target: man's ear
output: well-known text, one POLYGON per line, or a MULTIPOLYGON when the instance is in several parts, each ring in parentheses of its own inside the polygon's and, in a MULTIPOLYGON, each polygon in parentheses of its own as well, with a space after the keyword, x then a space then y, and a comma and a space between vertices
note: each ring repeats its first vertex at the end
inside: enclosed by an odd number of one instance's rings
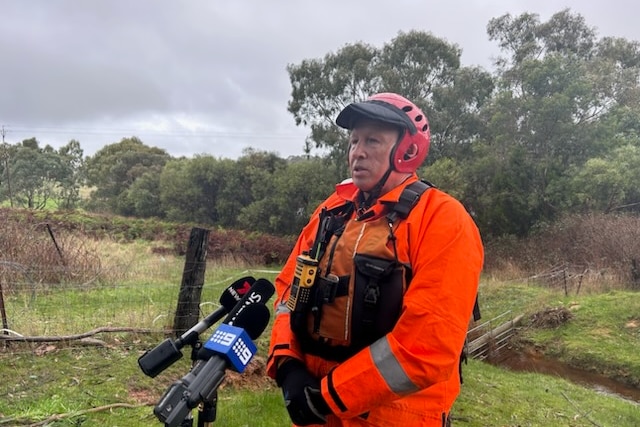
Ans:
POLYGON ((417 145, 415 144, 411 144, 405 152, 403 158, 406 161, 411 159, 417 155, 418 149, 417 145))

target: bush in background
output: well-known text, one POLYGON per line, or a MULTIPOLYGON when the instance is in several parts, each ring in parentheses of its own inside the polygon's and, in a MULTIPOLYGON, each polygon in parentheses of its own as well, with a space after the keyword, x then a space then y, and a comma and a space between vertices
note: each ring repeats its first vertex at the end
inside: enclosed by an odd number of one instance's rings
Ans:
POLYGON ((92 249, 85 246, 86 239, 64 230, 61 234, 56 231, 47 223, 25 222, 16 222, 6 219, 0 220, 0 226, 2 230, 0 234, 0 280, 7 285, 10 291, 10 284, 26 283, 32 286, 47 286, 65 283, 87 283, 93 281, 99 276, 101 268, 101 261, 92 249))
POLYGON ((640 290, 640 217, 632 215, 596 214, 576 215, 564 216, 556 222, 539 228, 531 237, 521 240, 511 237, 505 237, 488 243, 485 272, 516 275, 553 284, 576 287, 576 293, 582 286, 591 282, 640 290))
MULTIPOLYGON (((186 251, 191 229, 196 225, 167 222, 154 219, 131 218, 109 215, 88 214, 77 211, 38 211, 25 209, 1 208, 0 213, 0 225, 3 231, 0 237, 0 275, 5 275, 8 282, 21 281, 31 283, 43 283, 52 284, 68 282, 81 283, 95 279, 100 273, 100 258, 87 245, 90 239, 99 240, 107 239, 119 242, 131 242, 139 240, 153 242, 152 252, 182 256, 186 251)), ((250 266, 283 265, 294 244, 294 238, 281 237, 235 230, 212 229, 209 233, 207 258, 227 264, 250 266)))

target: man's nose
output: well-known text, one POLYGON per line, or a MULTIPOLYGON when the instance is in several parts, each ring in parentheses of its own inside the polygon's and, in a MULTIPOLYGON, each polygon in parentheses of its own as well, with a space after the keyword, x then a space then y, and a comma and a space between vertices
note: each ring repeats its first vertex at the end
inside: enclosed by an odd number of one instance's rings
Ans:
POLYGON ((364 145, 365 144, 358 143, 351 146, 351 153, 353 157, 358 158, 364 157, 366 155, 366 151, 364 145))

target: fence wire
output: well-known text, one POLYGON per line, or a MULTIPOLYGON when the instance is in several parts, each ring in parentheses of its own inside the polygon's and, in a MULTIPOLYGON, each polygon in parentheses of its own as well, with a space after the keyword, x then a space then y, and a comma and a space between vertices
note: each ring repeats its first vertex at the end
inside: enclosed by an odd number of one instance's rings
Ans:
MULTIPOLYGON (((91 280, 80 283, 68 282, 53 283, 35 279, 29 269, 16 263, 0 262, 0 305, 2 321, 0 332, 0 354, 41 352, 54 345, 57 349, 90 346, 145 346, 173 333, 172 329, 181 282, 181 260, 165 260, 160 256, 153 260, 138 264, 131 263, 112 266, 112 272, 105 272, 91 280)), ((214 268, 206 273, 200 305, 201 318, 219 308, 219 294, 234 280, 246 274, 276 274, 277 271, 266 270, 229 272, 214 268)), ((54 277, 54 272, 39 271, 37 277, 54 277)))

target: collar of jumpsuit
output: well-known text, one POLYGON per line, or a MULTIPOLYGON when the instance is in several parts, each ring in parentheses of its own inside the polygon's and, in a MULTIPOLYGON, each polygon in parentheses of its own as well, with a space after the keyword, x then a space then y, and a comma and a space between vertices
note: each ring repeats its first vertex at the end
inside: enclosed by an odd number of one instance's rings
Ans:
MULTIPOLYGON (((399 185, 379 197, 378 198, 369 209, 367 209, 358 216, 362 219, 363 215, 368 219, 371 218, 379 218, 387 213, 386 208, 388 206, 397 203, 404 188, 414 182, 418 180, 418 176, 414 172, 411 176, 399 185)), ((361 190, 357 188, 351 179, 347 179, 336 186, 336 192, 339 197, 345 201, 349 201, 355 203, 357 207, 358 196, 361 190)))

